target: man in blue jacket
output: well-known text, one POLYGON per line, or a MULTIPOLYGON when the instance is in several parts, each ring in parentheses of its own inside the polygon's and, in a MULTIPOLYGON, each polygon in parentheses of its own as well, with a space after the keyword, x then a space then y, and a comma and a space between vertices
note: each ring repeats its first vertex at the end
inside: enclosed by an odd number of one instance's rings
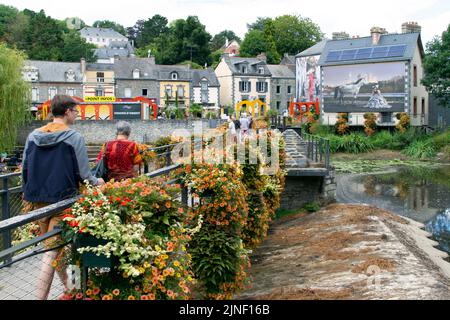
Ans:
MULTIPOLYGON (((84 138, 77 132, 68 127, 74 123, 78 112, 76 108, 77 102, 69 96, 63 95, 56 95, 53 99, 51 105, 51 111, 54 118, 52 122, 35 130, 28 136, 25 146, 22 167, 24 201, 28 202, 27 210, 34 210, 59 201, 73 197, 78 194, 80 184, 86 181, 93 185, 104 185, 103 179, 94 177, 91 172, 84 138)), ((61 249, 47 252, 43 256, 41 272, 38 282, 37 298, 45 300, 48 296, 55 271, 52 267, 52 263, 62 251, 61 249)), ((43 234, 52 230, 62 219, 62 214, 38 220, 41 233, 43 234)), ((63 267, 58 273, 64 285, 66 285, 66 275, 63 267)), ((55 244, 55 239, 45 242, 45 246, 51 249, 55 244)))

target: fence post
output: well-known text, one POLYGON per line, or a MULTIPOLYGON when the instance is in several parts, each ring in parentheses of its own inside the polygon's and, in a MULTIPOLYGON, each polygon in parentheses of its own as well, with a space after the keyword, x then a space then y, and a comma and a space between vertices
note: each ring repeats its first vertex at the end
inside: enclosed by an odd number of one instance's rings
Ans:
MULTIPOLYGON (((2 205, 2 220, 5 220, 10 218, 9 198, 8 183, 8 178, 6 177, 2 179, 3 181, 2 205)), ((3 232, 3 250, 8 249, 11 247, 11 230, 7 230, 3 232)), ((8 255, 4 261, 5 264, 10 262, 11 260, 11 255, 8 255)))
POLYGON ((329 140, 325 140, 325 165, 328 170, 329 167, 329 140))
POLYGON ((319 140, 319 161, 322 162, 323 158, 323 140, 321 137, 319 140))
POLYGON ((181 191, 181 198, 182 204, 183 204, 187 207, 189 206, 188 201, 188 189, 186 185, 185 187, 184 183, 181 187, 182 188, 181 191))
POLYGON ((169 166, 171 161, 171 156, 170 147, 169 145, 166 149, 166 166, 169 166))

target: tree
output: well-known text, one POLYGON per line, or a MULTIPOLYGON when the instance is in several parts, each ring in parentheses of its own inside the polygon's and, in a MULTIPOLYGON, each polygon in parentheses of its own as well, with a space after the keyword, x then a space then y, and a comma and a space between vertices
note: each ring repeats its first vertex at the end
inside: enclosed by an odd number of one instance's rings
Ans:
POLYGON ((228 30, 224 30, 217 34, 213 37, 210 45, 211 51, 215 51, 219 49, 225 44, 227 38, 229 41, 236 40, 239 44, 242 40, 232 31, 228 30))
POLYGON ((152 43, 159 37, 164 34, 168 33, 168 19, 160 15, 156 14, 151 18, 145 21, 143 20, 138 20, 133 28, 133 30, 129 30, 129 35, 131 32, 138 48, 143 47, 152 43))
POLYGON ((5 44, 0 44, 0 64, 2 71, 0 75, 0 151, 9 151, 14 147, 15 143, 18 126, 22 125, 30 118, 29 107, 31 101, 30 96, 31 89, 27 83, 23 80, 21 72, 24 58, 23 53, 16 50, 7 48, 5 44))
POLYGON ((450 50, 450 24, 449 24, 446 31, 443 32, 441 37, 436 37, 426 45, 427 49, 423 65, 425 76, 421 79, 422 84, 426 87, 428 91, 434 95, 442 106, 450 107, 450 58, 449 54, 450 50))
POLYGON ((255 22, 251 24, 247 24, 248 31, 256 30, 263 31, 264 31, 264 27, 267 22, 272 20, 271 18, 267 17, 258 17, 256 21, 257 22, 255 22))
POLYGON ((322 39, 324 35, 321 31, 319 26, 311 21, 309 18, 304 18, 294 15, 285 15, 274 18, 273 22, 273 35, 277 50, 282 57, 284 53, 295 55, 314 45, 322 39))
POLYGON ((72 30, 63 35, 64 42, 61 51, 61 60, 71 62, 78 62, 82 57, 86 59, 87 62, 94 62, 95 60, 93 49, 97 48, 95 45, 86 43, 85 39, 81 38, 78 31, 72 30))
POLYGON ((266 22, 264 29, 264 34, 266 41, 266 48, 265 52, 267 56, 267 62, 272 64, 276 64, 280 63, 281 57, 282 56, 278 53, 276 44, 274 38, 275 30, 274 23, 270 20, 266 22))
POLYGON ((255 56, 266 50, 266 41, 265 36, 263 31, 255 29, 248 31, 243 40, 240 47, 240 55, 243 57, 250 57, 255 56))
POLYGON ((124 26, 120 25, 120 24, 113 21, 107 20, 99 20, 94 22, 93 27, 100 28, 108 28, 112 29, 121 34, 125 36, 127 35, 127 32, 124 26))
POLYGON ((2 4, 0 4, 0 40, 5 40, 5 38, 4 37, 11 22, 15 21, 16 18, 18 14, 18 10, 15 8, 11 6, 7 6, 2 4))

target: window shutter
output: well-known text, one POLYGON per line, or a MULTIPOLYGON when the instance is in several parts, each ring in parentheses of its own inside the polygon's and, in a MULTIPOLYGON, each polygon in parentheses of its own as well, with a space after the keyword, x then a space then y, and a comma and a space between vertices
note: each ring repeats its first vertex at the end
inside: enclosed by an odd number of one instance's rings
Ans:
POLYGON ((243 90, 243 88, 242 81, 239 81, 239 91, 242 92, 243 90))
POLYGON ((252 82, 248 81, 248 91, 246 92, 250 92, 251 90, 251 83, 252 82))

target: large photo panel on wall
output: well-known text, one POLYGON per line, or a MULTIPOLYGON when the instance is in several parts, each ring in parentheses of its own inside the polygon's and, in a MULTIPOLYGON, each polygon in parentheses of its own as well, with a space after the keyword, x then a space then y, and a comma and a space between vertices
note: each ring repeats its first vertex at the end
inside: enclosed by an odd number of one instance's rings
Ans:
POLYGON ((405 109, 405 104, 407 95, 406 78, 406 68, 404 62, 391 62, 387 63, 359 64, 353 65, 331 66, 323 67, 323 110, 326 112, 403 112, 405 109))

